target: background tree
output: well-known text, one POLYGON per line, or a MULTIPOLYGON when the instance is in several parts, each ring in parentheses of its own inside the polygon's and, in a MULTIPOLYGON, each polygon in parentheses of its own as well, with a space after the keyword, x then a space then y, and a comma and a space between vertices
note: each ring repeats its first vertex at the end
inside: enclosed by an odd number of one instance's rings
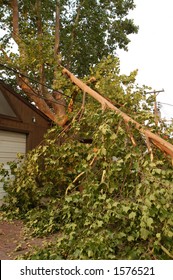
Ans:
POLYGON ((118 47, 126 49, 129 42, 128 35, 133 33, 137 33, 137 26, 127 17, 130 10, 135 9, 134 1, 117 0, 115 1, 106 1, 87 0, 79 1, 75 0, 59 1, 58 0, 48 1, 44 0, 30 1, 13 0, 9 1, 1 0, 0 10, 1 20, 1 28, 5 30, 5 34, 1 40, 1 63, 3 80, 7 76, 3 73, 9 74, 12 78, 17 74, 17 83, 27 96, 31 100, 35 102, 39 109, 55 122, 62 126, 67 122, 67 109, 66 102, 73 93, 73 89, 71 87, 62 75, 60 64, 61 63, 81 77, 89 73, 89 68, 100 60, 104 56, 110 54, 114 54, 118 47), (18 52, 12 52, 11 47, 11 37, 18 46, 18 52), (65 98, 59 90, 63 90, 67 97, 65 98), (10 68, 17 69, 18 73, 14 73, 10 68), (8 70, 2 65, 9 66, 8 70))

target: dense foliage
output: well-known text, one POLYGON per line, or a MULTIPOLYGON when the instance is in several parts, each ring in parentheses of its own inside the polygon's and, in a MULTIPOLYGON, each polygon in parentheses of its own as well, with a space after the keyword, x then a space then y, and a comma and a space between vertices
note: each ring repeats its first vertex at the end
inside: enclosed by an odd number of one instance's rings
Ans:
POLYGON ((9 84, 12 84, 14 89, 21 92, 31 101, 50 119, 61 127, 68 121, 68 105, 71 98, 74 104, 74 96, 70 90, 68 83, 62 75, 62 69, 65 67, 82 78, 90 73, 90 68, 98 63, 104 56, 111 55, 115 55, 116 49, 121 48, 126 49, 130 41, 128 35, 137 33, 138 28, 129 17, 129 12, 135 8, 134 0, 118 0, 110 1, 104 0, 100 1, 96 0, 54 0, 50 1, 44 0, 14 0, 8 1, 4 0, 0 0, 0 27, 4 32, 1 37, 0 48, 0 77, 9 84), (15 48, 12 47, 15 41, 15 48))
MULTIPOLYGON (((72 0, 60 1, 54 0, 50 1, 44 0, 26 0, 28 1, 18 0, 20 22, 19 23, 19 33, 20 41, 13 34, 14 30, 12 23, 12 6, 14 1, 9 1, 1 0, 0 11, 0 27, 5 30, 5 35, 1 40, 1 46, 6 52, 13 37, 18 45, 23 44, 23 49, 25 49, 25 59, 22 54, 11 53, 10 58, 13 63, 22 70, 25 69, 32 78, 36 78, 38 75, 40 64, 44 63, 45 67, 47 82, 52 83, 53 69, 53 65, 57 63, 54 56, 54 48, 56 32, 59 30, 59 42, 58 51, 63 63, 65 67, 69 67, 71 71, 81 76, 83 76, 89 73, 89 67, 97 63, 103 56, 114 53, 118 47, 126 49, 130 41, 128 37, 129 34, 137 33, 138 29, 133 20, 128 17, 129 12, 135 8, 134 0, 117 0, 111 1, 103 0, 99 1, 95 0, 72 0), (56 8, 59 9, 59 21, 57 24, 55 16, 56 8)), ((6 63, 6 56, 4 58, 6 63)))
MULTIPOLYGON (((173 246, 172 242, 173 234, 173 173, 171 161, 160 151, 153 147, 153 159, 146 146, 146 139, 131 125, 127 126, 121 117, 110 111, 102 111, 91 99, 87 97, 84 113, 76 114, 66 133, 56 126, 50 130, 43 143, 36 149, 27 154, 26 159, 16 163, 11 163, 11 171, 14 176, 12 181, 7 180, 7 174, 4 178, 5 182, 5 188, 8 194, 6 198, 7 205, 3 207, 7 216, 22 218, 32 230, 34 235, 44 235, 59 231, 60 235, 56 243, 47 245, 44 249, 38 249, 33 255, 26 255, 22 258, 37 259, 173 259, 173 246), (81 143, 88 139, 92 139, 92 143, 88 144, 81 143), (136 146, 131 140, 135 140, 136 146)), ((166 126, 160 122, 160 127, 156 127, 152 113, 153 99, 145 93, 145 88, 140 88, 135 85, 135 71, 128 76, 119 75, 119 61, 110 57, 107 59, 103 59, 98 66, 91 70, 91 74, 95 76, 96 80, 94 87, 102 93, 106 91, 107 95, 126 112, 143 124, 148 120, 148 124, 154 133, 158 131, 161 135, 166 133, 166 126)), ((6 173, 1 167, 1 174, 6 173)))

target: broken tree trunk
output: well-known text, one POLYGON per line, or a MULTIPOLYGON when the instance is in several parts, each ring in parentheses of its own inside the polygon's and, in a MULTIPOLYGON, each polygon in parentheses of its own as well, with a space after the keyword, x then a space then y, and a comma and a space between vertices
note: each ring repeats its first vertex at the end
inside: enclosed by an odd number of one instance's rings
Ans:
POLYGON ((94 90, 92 89, 79 79, 73 75, 70 71, 65 68, 63 68, 63 74, 68 76, 74 84, 75 84, 83 91, 87 93, 99 102, 102 106, 102 108, 109 108, 114 111, 123 118, 126 123, 131 123, 135 125, 136 129, 137 129, 150 141, 158 148, 162 151, 169 155, 173 160, 173 145, 163 139, 159 136, 153 133, 148 129, 147 129, 139 123, 137 122, 126 114, 116 107, 109 101, 94 90))

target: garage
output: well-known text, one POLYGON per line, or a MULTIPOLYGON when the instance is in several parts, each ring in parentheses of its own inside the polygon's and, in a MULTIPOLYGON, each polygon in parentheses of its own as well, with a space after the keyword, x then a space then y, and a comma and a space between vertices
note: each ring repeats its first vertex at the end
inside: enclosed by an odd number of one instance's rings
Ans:
MULTIPOLYGON (((17 158, 17 154, 20 153, 21 154, 25 154, 26 150, 26 134, 21 133, 13 132, 2 130, 0 130, 0 163, 4 163, 6 168, 8 169, 8 166, 7 162, 15 160, 17 158)), ((6 192, 4 192, 2 183, 0 183, 0 198, 1 200, 5 193, 6 192)))
MULTIPOLYGON (((4 163, 8 169, 7 162, 12 161, 17 158, 17 153, 24 154, 38 146, 44 139, 44 135, 51 126, 51 120, 41 112, 32 104, 21 95, 13 90, 10 86, 6 84, 2 81, 0 81, 0 163, 4 163)), ((3 190, 2 183, 0 183, 0 199, 5 195, 3 190)))
POLYGON ((26 150, 26 134, 13 132, 0 130, 0 163, 5 163, 9 161, 13 160, 17 157, 17 153, 25 154, 26 150))

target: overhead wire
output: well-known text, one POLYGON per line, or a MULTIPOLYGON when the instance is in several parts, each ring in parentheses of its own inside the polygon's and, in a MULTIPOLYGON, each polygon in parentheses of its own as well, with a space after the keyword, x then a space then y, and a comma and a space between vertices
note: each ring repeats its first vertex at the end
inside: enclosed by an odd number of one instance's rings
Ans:
POLYGON ((42 96, 38 95, 34 89, 32 88, 22 79, 23 82, 29 87, 30 87, 30 88, 33 92, 34 93, 29 93, 29 94, 37 97, 46 101, 50 101, 48 102, 58 104, 64 107, 67 107, 67 105, 61 103, 55 100, 49 100, 49 99, 42 96))
MULTIPOLYGON (((28 79, 33 82, 43 86, 47 88, 48 89, 53 90, 51 86, 44 84, 20 72, 20 71, 5 65, 0 63, 0 66, 3 67, 4 67, 9 70, 14 72, 15 73, 28 79)), ((51 101, 45 97, 41 96, 37 96, 39 95, 33 90, 35 89, 31 88, 32 92, 33 91, 32 95, 34 95, 40 98, 50 102, 53 103, 59 104, 66 107, 66 106, 62 104, 57 101, 51 101)), ((58 92, 62 95, 66 97, 67 98, 71 99, 71 96, 69 96, 65 94, 61 91, 55 90, 58 92)), ((165 103, 166 102, 161 102, 159 101, 158 103, 169 106, 172 106, 173 108, 173 104, 165 103)), ((28 86, 29 86, 24 80, 23 82, 28 86)), ((19 37, 16 33, 15 35, 19 37)), ((162 90, 158 92, 164 91, 162 90)))
MULTIPOLYGON (((31 87, 29 86, 31 85, 27 84, 21 77, 23 83, 24 83, 32 90, 32 94, 30 91, 29 94, 37 97, 43 100, 48 101, 51 103, 58 104, 62 106, 67 107, 67 105, 61 103, 55 100, 50 100, 47 98, 43 96, 38 95, 36 91, 31 87)), ((18 73, 18 75, 20 75, 26 77, 26 75, 22 75, 18 73)), ((1 63, 0 66, 2 65, 1 63)), ((61 94, 63 95, 62 92, 61 94)), ((28 78, 29 80, 29 77, 28 78)))
MULTIPOLYGON (((5 65, 0 63, 0 66, 9 70, 13 72, 30 80, 33 82, 43 86, 51 90, 52 90, 54 89, 50 86, 42 83, 30 77, 25 74, 21 73, 20 71, 5 65)), ((62 105, 62 104, 57 101, 51 101, 48 99, 42 96, 38 96, 38 94, 31 88, 34 93, 32 94, 36 96, 37 96, 42 99, 49 101, 53 103, 56 103, 62 105)), ((173 108, 173 104, 163 102, 159 101, 158 103, 169 106, 172 106, 173 108)), ((63 93, 62 91, 56 90, 58 92, 62 95, 70 99, 71 99, 71 97, 63 93)), ((29 85, 25 82, 25 85, 26 83, 29 87, 29 85)))
POLYGON ((159 101, 158 103, 169 106, 173 106, 173 104, 166 103, 162 102, 159 101))
MULTIPOLYGON (((4 67, 9 70, 14 72, 15 73, 28 79, 31 80, 31 81, 43 86, 49 89, 53 90, 52 87, 49 86, 40 82, 39 82, 32 78, 22 73, 18 70, 12 68, 0 63, 0 66, 3 67, 4 67)), ((71 97, 67 95, 62 92, 57 90, 57 92, 59 92, 64 96, 71 99, 71 97)))
MULTIPOLYGON (((12 71, 17 74, 29 79, 29 80, 45 87, 51 90, 53 90, 52 87, 37 81, 34 79, 22 73, 18 70, 11 68, 5 65, 0 63, 0 66, 4 67, 9 70, 12 71)), ((60 92, 61 94, 62 95, 66 97, 71 99, 71 97, 67 95, 62 92, 60 92)), ((13 32, 15 35, 16 36, 21 40, 20 36, 13 30, 13 32)), ((22 41, 25 43, 23 39, 22 41)))

